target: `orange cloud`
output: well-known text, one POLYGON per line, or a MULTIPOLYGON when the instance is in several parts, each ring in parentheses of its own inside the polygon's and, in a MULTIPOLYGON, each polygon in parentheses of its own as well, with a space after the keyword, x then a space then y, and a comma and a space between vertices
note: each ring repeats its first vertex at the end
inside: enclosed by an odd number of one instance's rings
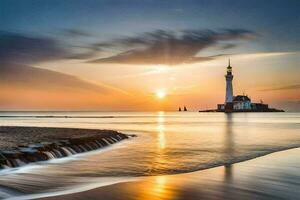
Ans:
POLYGON ((0 67, 0 88, 1 92, 0 97, 0 107, 7 109, 11 108, 18 109, 102 109, 117 108, 122 109, 124 103, 119 99, 129 99, 132 97, 118 89, 102 84, 103 85, 98 85, 90 83, 73 76, 49 70, 20 65, 4 64, 2 63, 0 67))

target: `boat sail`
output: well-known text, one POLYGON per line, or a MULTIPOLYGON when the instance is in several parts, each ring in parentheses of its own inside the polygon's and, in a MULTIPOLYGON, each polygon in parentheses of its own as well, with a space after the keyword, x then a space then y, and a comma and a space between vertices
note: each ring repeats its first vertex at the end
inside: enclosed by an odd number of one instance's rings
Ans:
POLYGON ((185 105, 184 107, 184 111, 187 111, 187 109, 185 105))

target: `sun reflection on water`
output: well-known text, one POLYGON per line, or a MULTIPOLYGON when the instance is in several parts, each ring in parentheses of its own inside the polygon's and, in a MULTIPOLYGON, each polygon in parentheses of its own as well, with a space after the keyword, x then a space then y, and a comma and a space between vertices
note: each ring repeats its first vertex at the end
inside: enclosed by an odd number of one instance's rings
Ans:
POLYGON ((164 122, 165 124, 165 119, 164 112, 158 112, 158 116, 157 120, 158 124, 157 126, 158 136, 158 148, 161 149, 165 149, 166 147, 165 131, 165 127, 164 122))
POLYGON ((151 170, 155 171, 159 169, 164 169, 168 167, 167 165, 168 161, 166 159, 167 155, 166 151, 167 145, 167 141, 165 133, 165 113, 163 112, 158 112, 157 115, 157 126, 156 145, 156 149, 155 151, 156 155, 154 156, 152 168, 151 170))

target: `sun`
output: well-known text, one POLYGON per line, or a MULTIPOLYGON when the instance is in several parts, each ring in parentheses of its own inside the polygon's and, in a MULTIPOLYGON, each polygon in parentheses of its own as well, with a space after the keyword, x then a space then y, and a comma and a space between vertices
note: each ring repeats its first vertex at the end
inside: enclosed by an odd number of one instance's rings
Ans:
POLYGON ((157 90, 155 93, 155 96, 160 99, 164 99, 166 96, 166 92, 164 90, 160 89, 161 90, 157 90))

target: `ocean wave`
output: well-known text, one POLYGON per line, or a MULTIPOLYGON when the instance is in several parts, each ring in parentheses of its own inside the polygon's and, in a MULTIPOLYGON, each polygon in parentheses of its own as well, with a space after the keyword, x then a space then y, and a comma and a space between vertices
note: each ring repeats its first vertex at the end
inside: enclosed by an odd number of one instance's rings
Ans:
POLYGON ((19 200, 38 199, 40 198, 54 196, 70 194, 81 192, 97 188, 115 184, 125 182, 129 182, 133 181, 142 180, 144 177, 162 175, 172 175, 176 174, 189 173, 197 171, 210 169, 216 167, 232 165, 237 163, 242 162, 260 157, 265 156, 269 154, 300 147, 300 146, 283 147, 275 149, 272 151, 262 152, 258 154, 249 155, 242 157, 233 159, 227 162, 223 162, 209 163, 198 168, 194 168, 189 170, 183 170, 185 171, 179 170, 169 171, 169 173, 147 174, 143 176, 135 176, 113 177, 91 177, 81 178, 80 184, 69 185, 59 190, 53 191, 46 191, 41 193, 31 194, 23 194, 18 191, 8 187, 1 187, 0 192, 0 197, 7 200, 19 200))

